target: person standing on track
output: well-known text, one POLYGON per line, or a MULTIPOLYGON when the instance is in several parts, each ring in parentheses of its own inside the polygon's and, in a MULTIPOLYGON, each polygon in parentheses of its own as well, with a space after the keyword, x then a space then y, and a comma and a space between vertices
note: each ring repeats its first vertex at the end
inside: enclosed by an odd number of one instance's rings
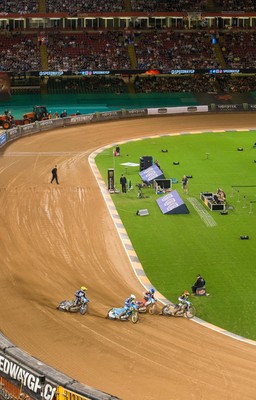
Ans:
POLYGON ((57 166, 56 164, 54 168, 53 168, 51 172, 52 172, 52 178, 50 183, 51 183, 55 180, 57 184, 59 184, 58 179, 57 170, 57 166))

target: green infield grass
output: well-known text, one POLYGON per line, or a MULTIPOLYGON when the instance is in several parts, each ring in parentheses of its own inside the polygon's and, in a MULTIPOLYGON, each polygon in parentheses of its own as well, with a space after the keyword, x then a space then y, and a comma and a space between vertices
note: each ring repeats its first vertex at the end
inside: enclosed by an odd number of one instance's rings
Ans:
POLYGON ((256 140, 256 131, 246 132, 212 132, 200 134, 186 134, 171 136, 167 135, 119 144, 121 149, 120 157, 113 157, 113 151, 117 143, 101 152, 96 158, 96 163, 107 186, 107 170, 112 167, 115 172, 115 187, 120 190, 120 177, 123 173, 133 188, 125 193, 113 194, 112 198, 145 272, 154 287, 172 302, 177 302, 177 297, 185 290, 191 291, 191 287, 199 273, 205 278, 207 291, 210 295, 206 297, 190 297, 196 308, 198 317, 233 333, 256 340, 255 302, 256 276, 256 151, 254 147, 256 140), (189 214, 163 215, 156 201, 161 195, 156 194, 153 187, 142 188, 143 198, 138 197, 138 186, 141 182, 139 166, 124 167, 123 163, 140 163, 141 156, 151 156, 158 161, 166 179, 172 178, 178 182, 172 184, 172 189, 177 191, 189 210, 189 214), (218 211, 210 211, 200 199, 200 192, 216 192, 219 187, 223 189, 227 197, 227 214, 223 215, 218 211), (183 193, 181 182, 183 175, 190 175, 187 194, 183 193), (148 209, 149 216, 139 216, 135 213, 141 209, 148 209), (241 240, 239 236, 248 236, 250 240, 241 240))

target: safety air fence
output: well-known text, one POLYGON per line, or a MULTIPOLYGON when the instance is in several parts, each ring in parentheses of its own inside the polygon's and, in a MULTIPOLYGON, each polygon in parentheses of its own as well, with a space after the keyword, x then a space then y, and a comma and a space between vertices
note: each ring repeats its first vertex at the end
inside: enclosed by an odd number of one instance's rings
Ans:
MULTIPOLYGON (((0 400, 13 400, 17 399, 26 400, 84 400, 88 399, 97 400, 113 400, 118 398, 116 397, 80 383, 60 372, 46 365, 17 347, 6 338, 0 334, 0 400)), ((181 114, 190 114, 212 112, 223 112, 256 111, 256 104, 228 104, 222 105, 212 104, 208 105, 178 107, 146 108, 130 110, 111 111, 107 112, 70 116, 63 118, 46 120, 25 125, 16 126, 8 130, 4 131, 0 134, 0 147, 5 146, 9 142, 24 136, 49 130, 81 124, 88 124, 112 120, 110 121, 133 118, 141 118, 153 116, 157 116, 181 114)))
POLYGON ((5 131, 0 134, 0 147, 3 147, 7 143, 20 137, 48 130, 82 124, 88 124, 112 120, 116 120, 152 116, 157 116, 183 114, 191 114, 209 112, 216 112, 214 113, 223 112, 233 112, 256 111, 256 104, 250 104, 244 103, 242 104, 217 104, 193 106, 175 107, 149 108, 145 108, 128 110, 124 110, 104 112, 97 112, 90 114, 78 115, 61 118, 46 120, 25 125, 19 125, 5 131))

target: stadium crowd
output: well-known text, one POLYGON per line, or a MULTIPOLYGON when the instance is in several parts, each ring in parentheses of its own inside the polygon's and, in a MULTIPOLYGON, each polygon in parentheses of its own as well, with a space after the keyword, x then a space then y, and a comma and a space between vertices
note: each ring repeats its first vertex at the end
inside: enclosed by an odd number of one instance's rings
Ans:
POLYGON ((7 35, 1 35, 0 46, 1 57, 0 60, 0 71, 6 71, 20 73, 24 71, 33 70, 40 70, 41 66, 40 53, 37 41, 34 41, 34 35, 31 34, 21 35, 18 33, 7 35))
POLYGON ((256 81, 255 76, 230 76, 222 75, 217 77, 217 79, 220 91, 220 92, 229 93, 245 93, 253 91, 256 91, 256 81))
MULTIPOLYGON (((135 31, 133 43, 135 54, 134 63, 136 69, 156 68, 161 69, 214 69, 223 67, 228 68, 256 68, 256 31, 231 31, 219 32, 219 47, 225 63, 221 66, 221 60, 216 52, 216 48, 211 45, 211 35, 209 31, 174 31, 170 30, 156 31, 135 31)), ((127 40, 126 34, 121 31, 100 30, 96 32, 70 33, 63 34, 59 32, 50 33, 47 48, 48 70, 70 70, 75 71, 79 70, 126 69, 131 69, 132 63, 128 50, 128 45, 132 42, 127 40)), ((29 33, 23 34, 15 31, 1 36, 0 51, 5 56, 0 58, 0 69, 4 71, 41 70, 40 54, 40 44, 35 36, 29 33)))
POLYGON ((190 76, 180 76, 176 77, 172 76, 166 76, 162 77, 160 76, 144 77, 136 76, 134 84, 136 93, 146 93, 157 92, 161 93, 170 92, 181 92, 179 93, 190 92, 198 93, 217 92, 216 88, 215 79, 210 75, 196 75, 192 77, 190 76))
POLYGON ((228 11, 235 11, 233 10, 239 11, 243 11, 241 12, 248 11, 246 12, 256 11, 256 5, 255 0, 243 0, 245 1, 237 0, 214 0, 214 4, 216 9, 228 11))
POLYGON ((130 69, 130 62, 127 50, 125 46, 119 31, 114 32, 110 31, 99 31, 89 33, 70 35, 66 34, 66 35, 56 33, 49 38, 48 50, 48 64, 50 70, 75 70, 88 69, 92 70, 97 69, 130 69))
POLYGON ((48 84, 48 94, 73 93, 112 93, 119 94, 123 93, 128 92, 127 86, 122 78, 116 77, 108 77, 100 76, 90 77, 77 77, 76 79, 66 78, 61 79, 59 78, 53 78, 49 79, 48 84))
POLYGON ((227 66, 231 68, 245 68, 243 69, 252 68, 256 68, 256 32, 241 31, 239 32, 233 31, 229 31, 223 33, 220 38, 220 42, 221 50, 225 60, 227 66))
POLYGON ((187 32, 171 31, 161 32, 163 31, 156 31, 154 32, 143 32, 138 34, 135 43, 135 48, 139 69, 143 69, 152 67, 164 69, 172 68, 173 69, 190 69, 213 68, 220 68, 220 64, 214 52, 214 48, 210 45, 211 41, 211 34, 206 31, 187 32))
MULTIPOLYGON (((226 75, 196 74, 194 75, 172 76, 162 75, 136 75, 133 83, 135 93, 186 93, 184 92, 220 94, 223 93, 246 93, 256 90, 255 76, 235 76, 226 75)), ((112 93, 117 95, 123 93, 128 93, 127 79, 120 77, 111 77, 99 76, 91 77, 85 76, 73 79, 69 78, 50 78, 48 81, 48 93, 53 94, 61 94, 68 93, 72 94, 87 93, 112 93)))
MULTIPOLYGON (((249 12, 256 11, 256 7, 255 0, 246 0, 242 1, 238 0, 214 0, 210 1, 204 0, 195 0, 192 2, 188 0, 178 0, 174 1, 166 0, 132 0, 128 1, 122 0, 78 0, 74 1, 66 0, 42 0, 40 2, 48 13, 52 13, 63 12, 72 15, 79 13, 92 13, 113 12, 120 12, 131 11, 148 13, 157 12, 185 12, 183 11, 195 12, 220 10, 249 12)), ((27 13, 35 13, 39 11, 39 0, 2 0, 0 3, 0 13, 18 13, 22 14, 27 13)))
POLYGON ((152 13, 153 12, 157 12, 161 11, 164 12, 168 12, 197 11, 203 11, 207 9, 207 4, 208 4, 207 0, 196 0, 192 2, 188 0, 176 0, 175 2, 171 2, 167 0, 131 0, 132 11, 148 12, 152 13))
POLYGON ((53 13, 60 12, 67 12, 70 14, 75 14, 81 12, 91 13, 93 12, 100 13, 105 12, 109 12, 110 9, 114 13, 120 11, 125 11, 124 4, 124 0, 107 0, 109 1, 101 0, 78 0, 74 1, 66 0, 46 0, 46 8, 47 12, 53 13))
POLYGON ((0 3, 0 14, 13 13, 25 14, 28 13, 35 13, 39 11, 39 2, 36 0, 2 0, 0 3))
MULTIPOLYGON (((171 70, 186 69, 245 69, 256 68, 256 32, 253 26, 249 29, 238 29, 235 23, 231 27, 224 24, 221 29, 213 30, 201 25, 199 29, 185 24, 183 29, 165 28, 157 29, 151 25, 137 28, 102 28, 70 30, 50 29, 47 33, 47 41, 42 43, 39 36, 29 30, 7 26, 1 29, 0 49, 2 56, 0 60, 0 70, 15 74, 18 78, 26 72, 43 70, 56 71, 87 71, 88 76, 92 70, 141 70, 158 69, 163 71, 165 75, 171 70), (212 43, 213 32, 217 37, 217 45, 212 43), (42 45, 44 45, 44 61, 42 54, 42 45)), ((137 75, 134 81, 130 77, 126 84, 122 78, 109 79, 99 76, 92 79, 48 79, 48 92, 62 93, 66 91, 74 93, 87 92, 102 92, 123 93, 132 87, 136 93, 149 92, 183 92, 187 91, 202 92, 246 92, 255 89, 254 76, 233 77, 229 76, 215 76, 203 74, 199 75, 178 77, 168 76, 142 77, 137 75)), ((168 0, 77 0, 73 2, 66 0, 3 0, 0 5, 0 14, 13 13, 35 13, 42 9, 52 13, 64 12, 73 15, 80 12, 95 13, 129 11, 144 12, 146 17, 157 11, 170 12, 184 12, 185 10, 194 14, 201 11, 219 9, 249 11, 255 11, 255 0, 240 1, 236 0, 195 0, 193 3, 187 0, 177 0, 173 3, 168 0)), ((46 80, 40 82, 45 84, 46 80)))

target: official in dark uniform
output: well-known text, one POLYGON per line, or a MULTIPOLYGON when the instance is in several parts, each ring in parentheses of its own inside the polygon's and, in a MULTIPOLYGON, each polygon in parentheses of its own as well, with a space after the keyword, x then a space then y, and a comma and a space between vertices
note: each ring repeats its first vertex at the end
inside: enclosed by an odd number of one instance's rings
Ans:
POLYGON ((122 174, 120 179, 120 183, 122 188, 122 193, 126 193, 127 187, 127 182, 126 177, 122 174))
POLYGON ((51 172, 52 172, 52 178, 50 183, 51 183, 55 180, 57 184, 59 184, 58 180, 57 169, 57 165, 55 165, 51 172))

